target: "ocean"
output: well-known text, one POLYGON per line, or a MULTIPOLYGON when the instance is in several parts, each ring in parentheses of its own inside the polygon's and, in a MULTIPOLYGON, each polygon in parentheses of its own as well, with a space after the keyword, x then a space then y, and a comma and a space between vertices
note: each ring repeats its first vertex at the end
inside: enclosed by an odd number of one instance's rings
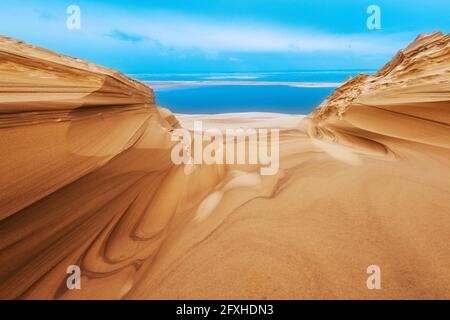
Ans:
POLYGON ((159 106, 166 107, 176 113, 201 114, 237 112, 271 112, 295 114, 307 114, 320 104, 324 99, 334 91, 336 87, 326 85, 322 88, 320 84, 345 82, 349 77, 353 77, 362 72, 372 74, 373 70, 364 70, 358 71, 352 70, 326 71, 270 72, 266 73, 227 73, 155 74, 132 74, 131 76, 145 82, 155 89, 156 102, 159 106), (296 87, 288 84, 302 82, 314 83, 318 87, 296 87), (171 82, 171 86, 166 85, 171 82))

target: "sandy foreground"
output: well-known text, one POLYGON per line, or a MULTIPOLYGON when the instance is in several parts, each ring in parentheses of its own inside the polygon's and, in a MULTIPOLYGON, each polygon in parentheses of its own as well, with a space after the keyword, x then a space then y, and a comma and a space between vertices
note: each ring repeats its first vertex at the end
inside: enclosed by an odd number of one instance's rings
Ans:
POLYGON ((310 115, 302 116, 262 113, 211 115, 177 115, 155 106, 151 89, 112 70, 25 44, 4 36, 0 41, 0 298, 45 299, 212 299, 303 299, 450 298, 450 35, 434 34, 420 36, 374 76, 360 75, 342 85, 310 115), (260 176, 257 165, 196 165, 188 176, 182 165, 175 167, 170 158, 171 147, 170 132, 181 126, 192 129, 194 120, 203 120, 206 127, 280 128, 280 171, 274 176, 260 176), (66 286, 66 268, 74 263, 82 269, 81 290, 68 290, 66 286), (368 290, 366 268, 376 264, 381 268, 382 290, 368 290))

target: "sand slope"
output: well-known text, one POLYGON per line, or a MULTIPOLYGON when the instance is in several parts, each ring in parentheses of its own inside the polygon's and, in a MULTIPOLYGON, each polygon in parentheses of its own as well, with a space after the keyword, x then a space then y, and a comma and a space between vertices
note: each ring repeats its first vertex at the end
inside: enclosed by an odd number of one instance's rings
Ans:
POLYGON ((81 299, 236 298, 450 298, 450 201, 450 145, 450 46, 449 36, 436 33, 419 37, 374 76, 360 76, 345 83, 308 117, 256 113, 204 116, 178 115, 178 120, 167 110, 155 108, 152 91, 139 83, 107 69, 4 38, 0 38, 0 165, 0 298, 81 299), (189 128, 195 119, 202 119, 209 127, 280 127, 280 172, 274 176, 260 176, 256 166, 194 166, 192 175, 184 175, 183 167, 174 166, 170 160, 170 131, 181 124, 189 128), (374 263, 382 269, 382 291, 372 291, 366 288, 366 268, 374 263), (82 290, 66 290, 66 267, 71 264, 81 265, 82 290))

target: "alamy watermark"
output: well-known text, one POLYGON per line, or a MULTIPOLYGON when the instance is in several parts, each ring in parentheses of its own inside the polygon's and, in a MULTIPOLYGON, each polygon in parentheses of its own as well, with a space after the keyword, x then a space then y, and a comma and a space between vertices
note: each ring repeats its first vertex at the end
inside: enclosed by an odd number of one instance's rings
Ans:
POLYGON ((77 290, 81 289, 81 270, 79 266, 77 265, 69 265, 66 270, 66 273, 69 274, 69 275, 66 281, 66 285, 69 290, 72 290, 77 289, 77 290))
POLYGON ((369 30, 380 30, 381 28, 381 10, 379 6, 377 5, 371 5, 367 8, 366 13, 370 15, 367 19, 366 21, 366 25, 369 30))
POLYGON ((69 16, 66 21, 66 25, 67 29, 72 30, 77 30, 81 29, 81 10, 79 6, 75 5, 71 5, 67 7, 66 12, 69 16))
MULTIPOLYGON (((72 30, 77 30, 81 29, 81 8, 77 5, 73 4, 67 7, 66 12, 69 15, 66 21, 66 25, 67 29, 72 30)), ((366 12, 369 15, 366 21, 366 25, 369 30, 381 30, 381 8, 377 5, 373 4, 367 7, 366 12)))
POLYGON ((377 265, 369 265, 367 269, 367 273, 370 274, 370 275, 367 280, 366 284, 368 289, 372 290, 375 289, 381 289, 381 270, 379 266, 377 265))
MULTIPOLYGON (((187 165, 204 164, 215 164, 260 165, 260 175, 275 175, 279 169, 279 129, 270 129, 237 128, 233 129, 229 128, 223 131, 218 128, 208 128, 204 129, 202 121, 195 121, 193 133, 187 129, 181 128, 175 129, 171 135, 171 140, 179 142, 173 148, 171 154, 172 162, 177 165, 183 164, 187 165)), ((185 170, 185 173, 190 173, 185 170)))

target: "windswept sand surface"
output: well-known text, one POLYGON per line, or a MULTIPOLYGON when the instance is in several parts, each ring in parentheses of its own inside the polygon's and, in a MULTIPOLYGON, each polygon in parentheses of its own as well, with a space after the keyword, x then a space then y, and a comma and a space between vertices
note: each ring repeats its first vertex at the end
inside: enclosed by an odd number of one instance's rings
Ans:
POLYGON ((450 298, 450 48, 450 36, 436 33, 419 37, 374 76, 360 76, 345 83, 315 111, 306 117, 275 114, 176 115, 155 106, 152 91, 141 84, 111 70, 0 37, 0 298, 88 299, 233 298, 275 299, 280 298, 450 298), (207 127, 280 128, 280 170, 276 176, 261 176, 256 166, 197 165, 188 176, 170 161, 170 132, 181 125, 191 129, 195 119, 202 119, 207 127), (66 267, 73 264, 79 265, 82 271, 81 290, 66 290, 66 267), (382 290, 367 290, 368 265, 377 265, 381 267, 382 290))

